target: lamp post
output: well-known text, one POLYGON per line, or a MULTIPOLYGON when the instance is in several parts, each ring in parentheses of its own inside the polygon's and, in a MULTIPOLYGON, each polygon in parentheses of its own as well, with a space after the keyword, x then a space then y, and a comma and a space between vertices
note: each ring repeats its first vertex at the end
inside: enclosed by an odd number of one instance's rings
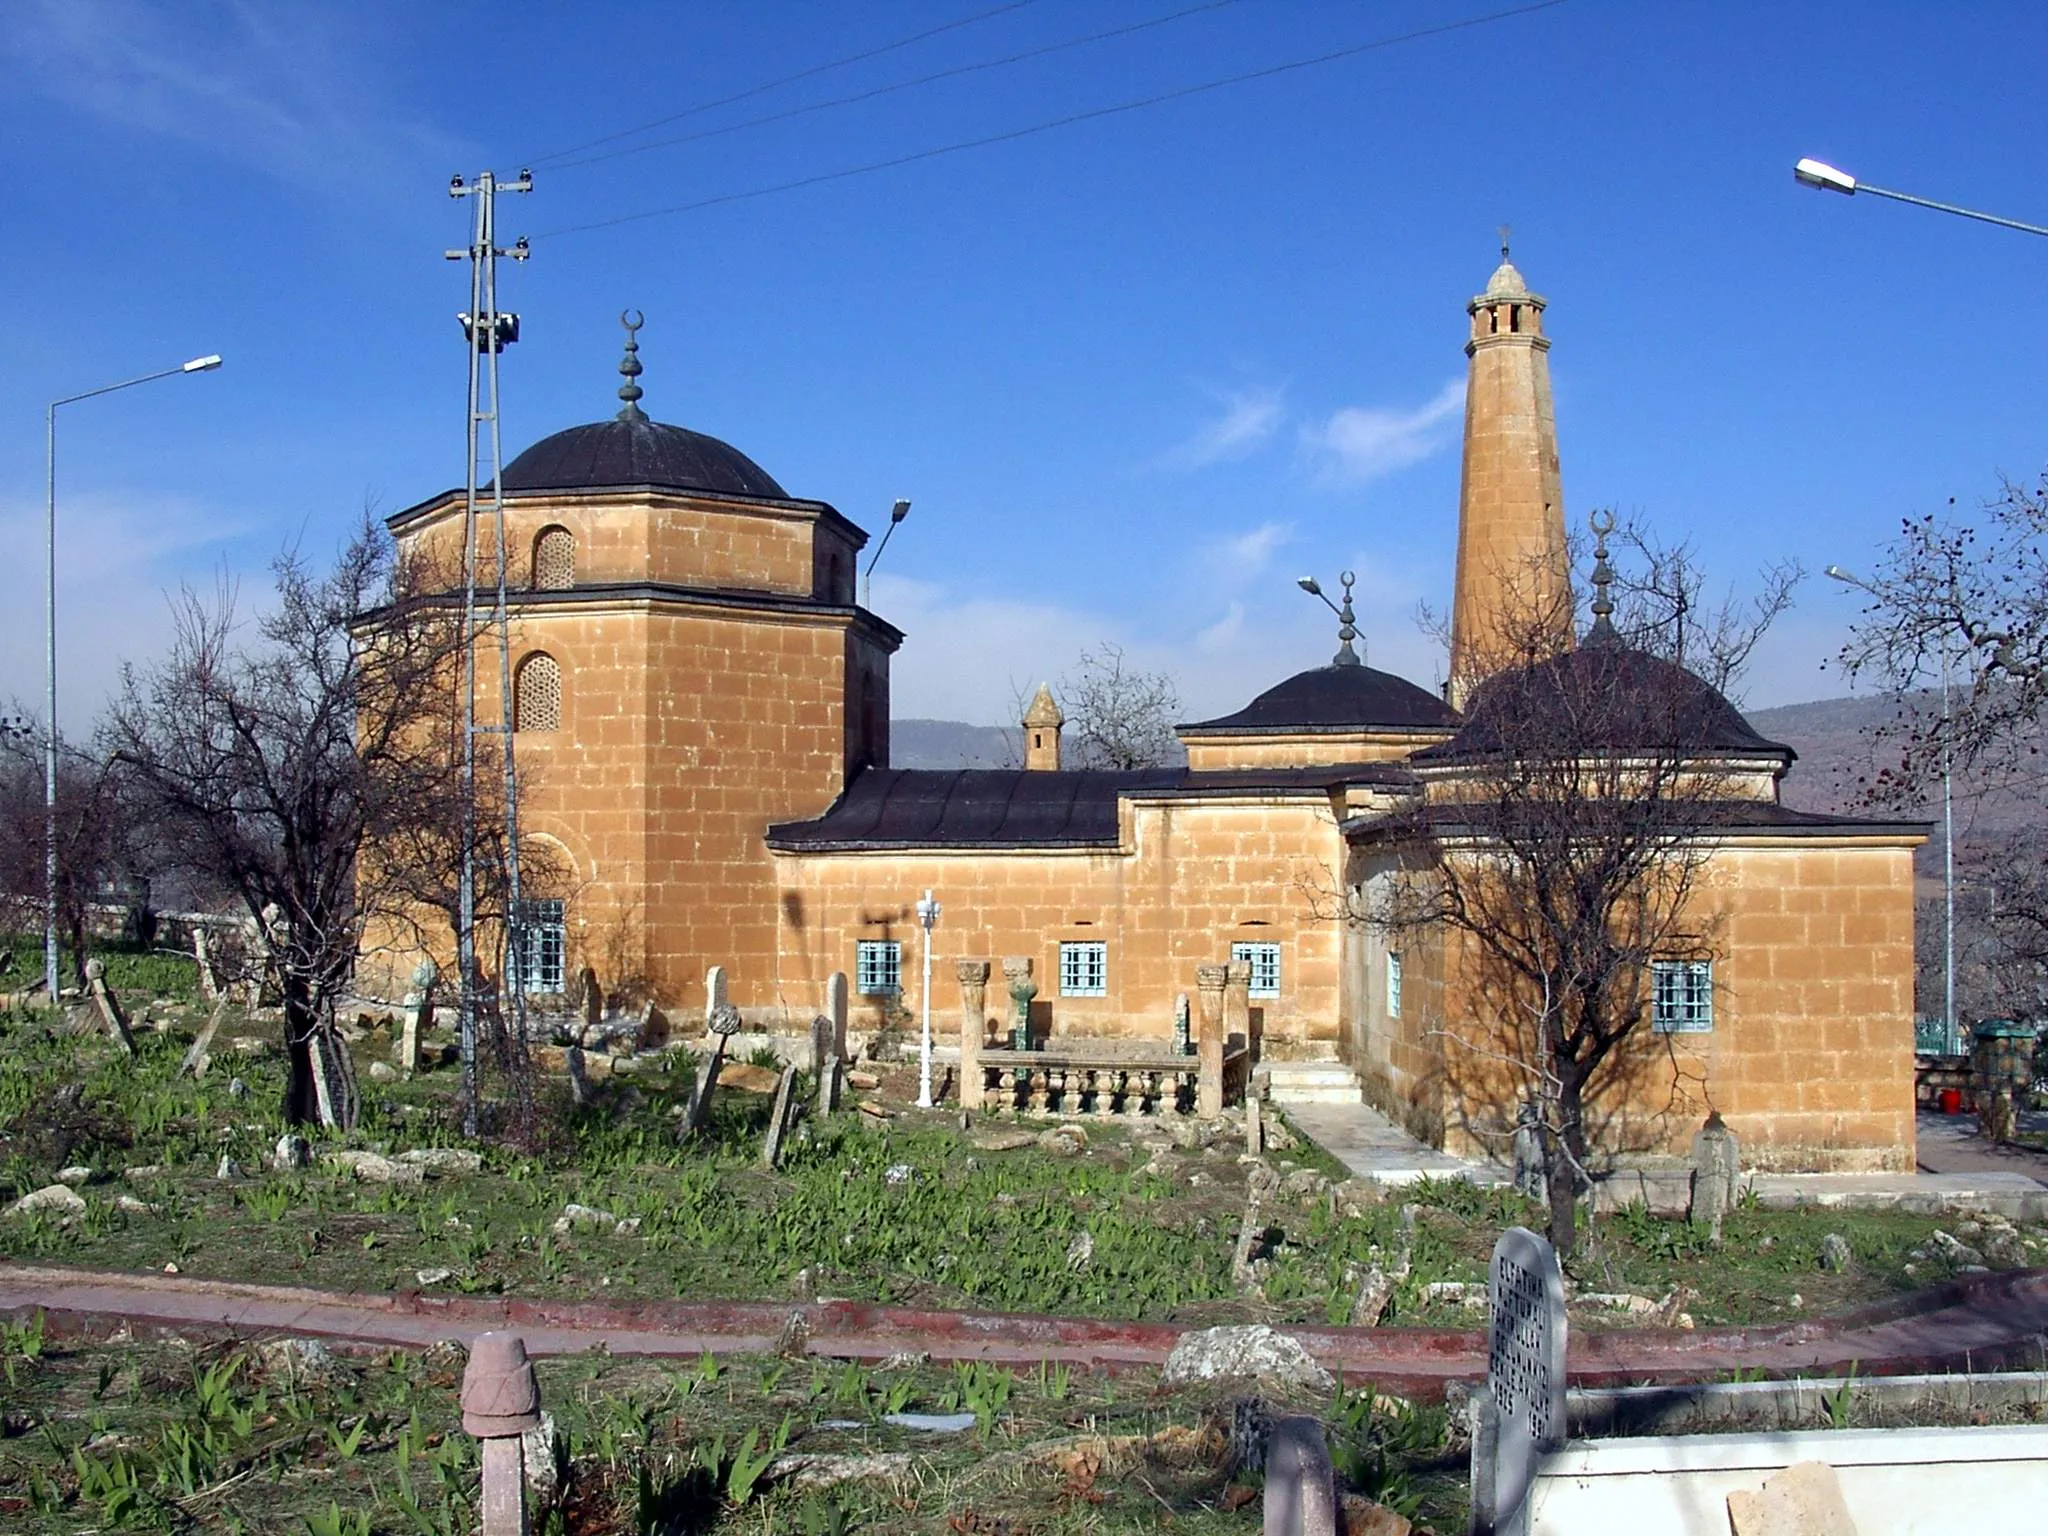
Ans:
POLYGON ((927 889, 915 906, 915 914, 924 934, 922 966, 922 1030, 920 1054, 920 1091, 916 1106, 928 1109, 933 1107, 932 1080, 932 1063, 933 1042, 931 1016, 932 934, 941 913, 941 904, 935 900, 931 890, 927 889))
POLYGON ((173 367, 54 400, 46 408, 46 636, 45 849, 45 981, 49 1003, 54 1007, 58 1002, 57 853, 56 802, 58 759, 57 649, 56 638, 56 412, 59 407, 169 377, 217 370, 224 360, 218 355, 207 355, 173 367))
POLYGON ((889 516, 889 524, 864 573, 861 600, 862 606, 871 608, 871 588, 872 574, 897 526, 907 517, 911 506, 910 499, 900 498, 894 501, 889 516))
POLYGON ((1882 188, 1863 182, 1831 165, 1809 158, 1801 158, 1794 167, 1795 180, 1808 187, 1850 195, 1860 192, 2031 234, 2048 236, 2048 228, 1882 188))
MULTIPOLYGON (((1945 633, 1940 648, 1942 731, 1941 751, 1943 826, 1944 954, 1944 1043, 1951 1055, 1960 1047, 1956 1014, 1953 796, 1952 791, 1952 768, 1947 729, 1950 713, 1950 659, 1945 633)), ((1886 601, 1883 591, 1841 566, 1832 564, 1823 571, 1828 578, 1863 591, 1882 603, 1886 601)))

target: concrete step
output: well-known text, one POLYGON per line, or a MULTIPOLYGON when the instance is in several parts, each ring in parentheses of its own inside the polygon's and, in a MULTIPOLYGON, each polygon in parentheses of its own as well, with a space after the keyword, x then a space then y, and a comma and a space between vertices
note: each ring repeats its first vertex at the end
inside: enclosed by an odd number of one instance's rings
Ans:
POLYGON ((1361 1088, 1352 1069, 1338 1062, 1287 1062, 1275 1061, 1261 1065, 1256 1072, 1265 1082, 1267 1099, 1280 1104, 1360 1104, 1364 1102, 1361 1088))

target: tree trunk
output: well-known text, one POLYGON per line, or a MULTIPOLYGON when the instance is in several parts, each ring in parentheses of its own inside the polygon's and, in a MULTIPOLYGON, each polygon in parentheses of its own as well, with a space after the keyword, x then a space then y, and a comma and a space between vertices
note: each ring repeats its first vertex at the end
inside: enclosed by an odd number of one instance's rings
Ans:
POLYGON ((310 990, 304 980, 287 972, 280 977, 287 1063, 287 1080, 283 1104, 283 1115, 288 1125, 314 1124, 320 1116, 316 1083, 317 1066, 313 1058, 318 1022, 310 990))
POLYGON ((1582 1083, 1574 1065, 1553 1060, 1552 1066, 1559 1080, 1553 1113, 1545 1117, 1546 1183, 1549 1239, 1560 1258, 1575 1250, 1578 1181, 1585 1154, 1582 1118, 1582 1083))

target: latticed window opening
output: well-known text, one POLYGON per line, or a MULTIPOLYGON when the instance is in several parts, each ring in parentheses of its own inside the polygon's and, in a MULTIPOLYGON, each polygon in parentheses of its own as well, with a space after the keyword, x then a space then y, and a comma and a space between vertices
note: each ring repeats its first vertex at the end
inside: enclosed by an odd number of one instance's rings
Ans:
POLYGON ((896 941, 858 941, 856 955, 856 985, 860 994, 868 996, 893 996, 901 993, 901 944, 896 941))
POLYGON ((1262 998, 1278 998, 1280 991, 1281 961, 1281 945, 1269 942, 1241 942, 1232 944, 1231 958, 1234 963, 1241 963, 1249 966, 1249 996, 1262 998))
POLYGON ((1105 996, 1107 988, 1107 944, 1099 941, 1061 942, 1060 949, 1060 988, 1062 996, 1105 996))
POLYGON ((524 992, 530 995, 564 992, 566 936, 565 903, 558 899, 526 899, 519 904, 520 920, 517 926, 511 953, 512 964, 524 992))
POLYGON ((533 555, 533 587, 537 590, 566 590, 574 585, 574 537, 567 528, 552 526, 542 530, 535 539, 533 555))
POLYGON ((514 677, 514 730, 519 732, 556 731, 560 729, 562 716, 562 687, 560 667, 554 658, 545 653, 536 652, 521 661, 514 677))
POLYGON ((1713 1030, 1712 962, 1701 960, 1660 960, 1653 962, 1653 1031, 1660 1033, 1704 1033, 1713 1030))

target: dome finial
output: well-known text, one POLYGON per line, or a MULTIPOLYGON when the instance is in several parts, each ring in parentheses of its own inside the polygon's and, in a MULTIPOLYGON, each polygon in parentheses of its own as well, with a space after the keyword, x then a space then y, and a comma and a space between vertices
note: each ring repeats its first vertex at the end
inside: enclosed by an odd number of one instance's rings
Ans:
POLYGON ((644 369, 638 358, 637 332, 644 324, 644 315, 638 310, 630 308, 621 312, 620 321, 626 332, 624 354, 617 370, 626 380, 616 393, 625 404, 617 414, 617 420, 632 422, 648 420, 637 404, 644 392, 636 381, 644 369))
POLYGON ((1503 261, 1508 261, 1510 254, 1510 226, 1505 223, 1497 227, 1500 240, 1500 250, 1503 261))
POLYGON ((1342 605, 1339 611, 1340 626, 1339 631, 1340 647, 1333 659, 1333 664, 1341 666, 1360 666, 1364 663, 1353 647, 1358 634, 1351 592, 1355 582, 1355 573, 1347 570, 1340 574, 1344 592, 1342 605))
POLYGON ((1586 644, 1620 645, 1621 639, 1610 619, 1615 608, 1609 591, 1616 575, 1608 562, 1609 554, 1605 539, 1616 527, 1614 516, 1610 511, 1597 510, 1589 515, 1589 525, 1596 538, 1595 563, 1591 577, 1595 594, 1591 607, 1595 618, 1586 638, 1586 644))

